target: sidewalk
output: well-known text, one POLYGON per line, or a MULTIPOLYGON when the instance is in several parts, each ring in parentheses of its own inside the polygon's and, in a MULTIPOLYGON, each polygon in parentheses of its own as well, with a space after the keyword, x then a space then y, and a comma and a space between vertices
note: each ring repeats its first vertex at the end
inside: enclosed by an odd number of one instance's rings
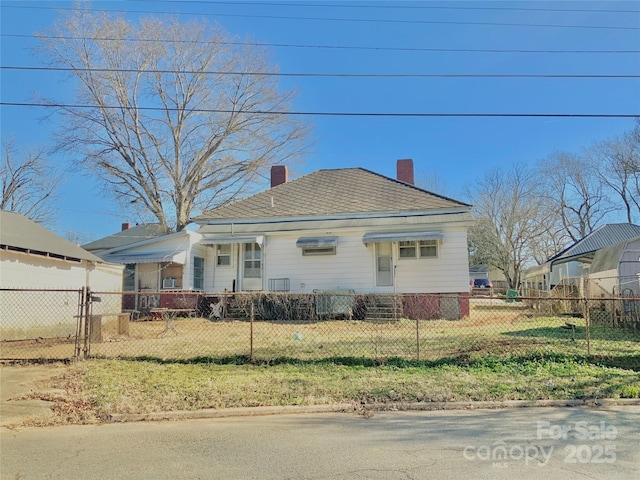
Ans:
POLYGON ((52 402, 39 400, 19 399, 23 396, 33 392, 51 391, 45 385, 46 380, 62 373, 66 367, 61 364, 46 364, 44 365, 0 365, 0 427, 5 427, 22 423, 34 419, 42 418, 51 414, 52 402))

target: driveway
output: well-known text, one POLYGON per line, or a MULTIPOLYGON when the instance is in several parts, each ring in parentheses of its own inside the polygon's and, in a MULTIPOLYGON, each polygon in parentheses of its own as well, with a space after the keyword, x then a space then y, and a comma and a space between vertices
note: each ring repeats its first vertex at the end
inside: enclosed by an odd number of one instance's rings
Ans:
POLYGON ((168 422, 154 422, 0 430, 1 470, 3 479, 154 479, 320 479, 343 480, 370 479, 390 480, 449 479, 552 479, 565 480, 590 478, 634 480, 640 476, 640 406, 597 408, 525 408, 521 409, 382 413, 366 418, 352 414, 287 415, 263 417, 244 417, 168 422))

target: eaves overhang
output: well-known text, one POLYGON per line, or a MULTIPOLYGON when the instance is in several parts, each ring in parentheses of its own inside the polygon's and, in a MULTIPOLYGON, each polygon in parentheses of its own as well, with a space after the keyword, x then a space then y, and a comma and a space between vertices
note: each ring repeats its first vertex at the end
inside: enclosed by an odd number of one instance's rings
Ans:
POLYGON ((439 216, 466 213, 470 213, 472 207, 460 207, 442 208, 422 210, 400 210, 386 211, 364 212, 352 212, 299 216, 262 217, 248 218, 205 218, 201 217, 191 220, 201 226, 212 225, 228 225, 232 223, 235 225, 254 224, 288 223, 301 222, 315 222, 339 220, 378 219, 406 217, 439 216))

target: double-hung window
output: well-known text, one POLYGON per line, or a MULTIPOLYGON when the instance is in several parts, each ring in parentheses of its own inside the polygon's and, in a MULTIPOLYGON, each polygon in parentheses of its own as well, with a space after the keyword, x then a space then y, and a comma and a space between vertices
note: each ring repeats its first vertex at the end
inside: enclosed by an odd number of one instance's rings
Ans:
POLYGON ((220 267, 225 267, 231 265, 231 248, 232 248, 231 244, 219 244, 216 248, 216 265, 220 267))
POLYGON ((418 241, 399 241, 399 255, 400 259, 416 259, 437 258, 438 254, 438 240, 422 240, 418 241))

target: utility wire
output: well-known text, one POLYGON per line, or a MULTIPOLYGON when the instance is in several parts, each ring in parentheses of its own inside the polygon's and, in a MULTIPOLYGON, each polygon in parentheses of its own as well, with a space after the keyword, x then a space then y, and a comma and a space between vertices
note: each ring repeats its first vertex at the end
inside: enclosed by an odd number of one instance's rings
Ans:
POLYGON ((6 66, 0 65, 0 70, 37 71, 88 72, 107 73, 111 72, 128 73, 154 73, 165 74, 214 75, 284 77, 326 77, 349 78, 549 78, 596 79, 627 79, 640 78, 640 74, 469 74, 447 73, 408 74, 402 73, 329 73, 305 72, 290 72, 286 73, 278 72, 228 71, 177 70, 164 69, 160 70, 152 69, 145 70, 124 68, 120 69, 104 68, 43 67, 21 66, 6 66))
POLYGON ((360 3, 353 5, 349 5, 342 3, 327 4, 301 3, 296 3, 292 2, 284 3, 252 1, 220 1, 214 0, 208 1, 202 0, 128 0, 140 3, 146 3, 193 4, 200 5, 204 4, 213 5, 239 5, 244 6, 248 5, 265 6, 302 7, 316 7, 339 8, 364 9, 388 9, 399 10, 410 9, 414 10, 418 9, 423 10, 476 10, 499 11, 530 11, 553 12, 600 13, 640 13, 640 10, 620 10, 598 9, 562 9, 540 8, 510 7, 491 7, 435 5, 364 5, 360 3))
MULTIPOLYGON (((350 45, 321 45, 278 43, 246 42, 208 41, 195 42, 184 40, 171 40, 172 43, 194 43, 198 44, 250 46, 265 47, 288 48, 317 49, 339 49, 354 50, 387 51, 428 52, 463 53, 488 53, 563 54, 639 54, 640 50, 539 50, 517 49, 475 49, 451 48, 394 47, 374 46, 373 47, 350 45)), ((0 37, 63 40, 119 41, 161 43, 163 40, 149 39, 106 37, 80 37, 0 33, 0 37)))
MULTIPOLYGON (((624 114, 566 113, 471 113, 433 112, 429 113, 367 112, 288 111, 266 110, 235 110, 195 108, 189 112, 201 113, 247 114, 252 115, 285 115, 308 116, 375 117, 509 117, 580 118, 633 118, 640 117, 640 113, 624 114)), ((75 104, 51 103, 29 103, 7 102, 2 101, 0 106, 53 108, 74 109, 106 109, 152 111, 164 112, 182 110, 177 108, 151 107, 141 107, 75 104)))
MULTIPOLYGON (((448 21, 432 20, 364 19, 320 17, 289 16, 273 15, 239 14, 188 12, 155 11, 135 10, 101 9, 92 9, 93 12, 114 13, 128 13, 182 15, 245 18, 253 18, 287 20, 297 20, 344 22, 369 23, 404 24, 457 25, 492 26, 521 27, 552 28, 593 29, 624 30, 640 30, 640 27, 597 25, 538 24, 520 23, 480 22, 448 21)), ((74 12, 73 8, 24 5, 15 6, 11 5, 4 5, 2 8, 23 9, 65 10, 74 12)))

